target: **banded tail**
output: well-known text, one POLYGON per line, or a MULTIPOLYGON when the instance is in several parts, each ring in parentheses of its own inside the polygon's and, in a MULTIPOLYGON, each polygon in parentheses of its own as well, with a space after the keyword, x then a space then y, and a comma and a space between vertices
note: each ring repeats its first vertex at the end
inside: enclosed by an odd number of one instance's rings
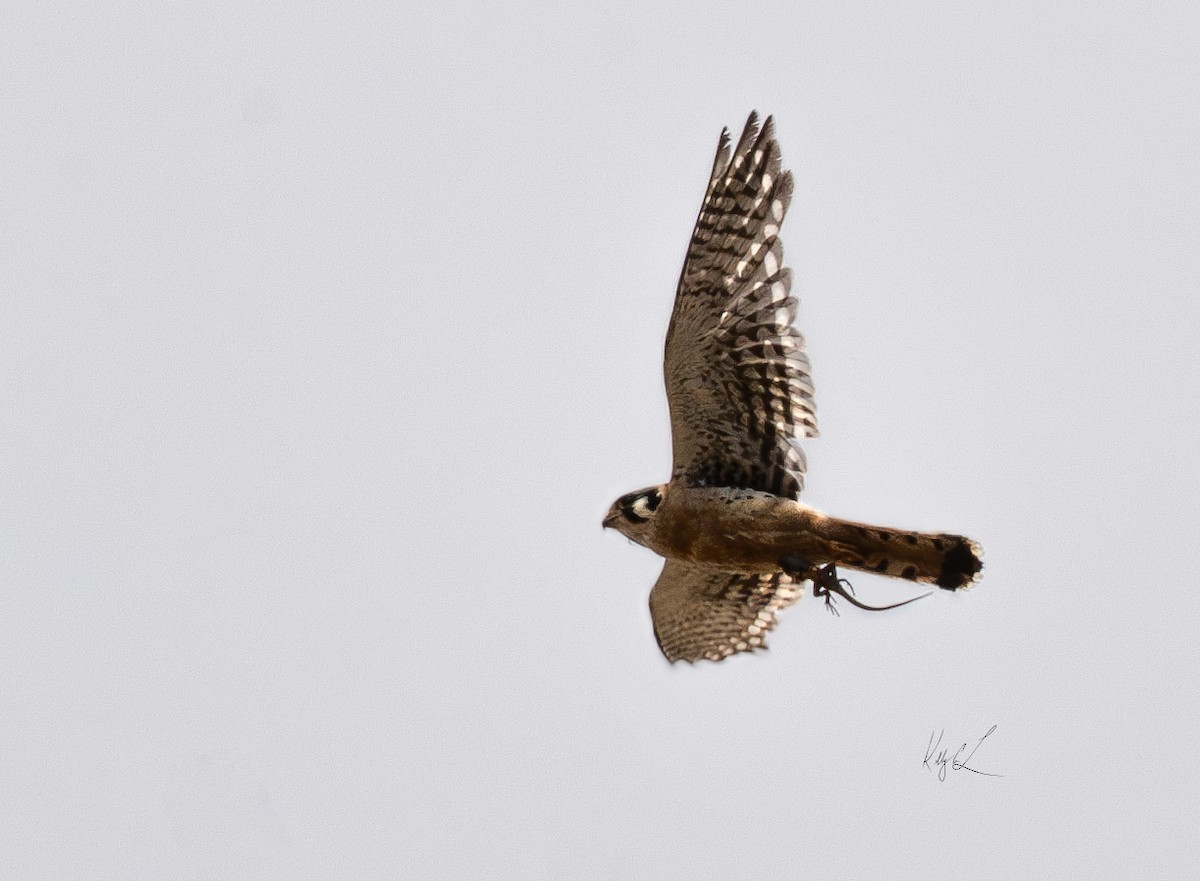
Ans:
POLYGON ((982 566, 982 548, 975 541, 959 535, 910 532, 829 518, 827 524, 836 557, 834 562, 840 566, 955 590, 969 587, 979 579, 982 566))

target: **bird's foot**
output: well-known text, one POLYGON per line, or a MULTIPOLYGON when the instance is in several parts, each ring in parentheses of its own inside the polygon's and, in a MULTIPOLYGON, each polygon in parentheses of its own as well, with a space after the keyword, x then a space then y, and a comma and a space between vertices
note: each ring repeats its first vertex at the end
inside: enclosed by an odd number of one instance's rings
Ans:
POLYGON ((834 595, 840 596, 856 607, 870 611, 882 611, 896 608, 929 596, 930 592, 894 604, 878 607, 865 604, 856 599, 851 583, 843 578, 839 578, 835 564, 831 563, 816 569, 811 576, 814 586, 814 596, 824 598, 826 607, 833 615, 841 617, 835 604, 834 595))
POLYGON ((780 566, 787 574, 798 580, 811 580, 814 586, 814 595, 824 598, 826 609, 836 616, 841 616, 834 603, 834 593, 847 597, 854 592, 849 582, 839 578, 835 564, 816 565, 801 557, 794 555, 788 555, 780 558, 780 566))
POLYGON ((835 601, 835 594, 846 598, 856 605, 860 605, 853 597, 853 587, 849 581, 838 576, 835 564, 829 564, 816 570, 813 575, 814 596, 823 598, 826 610, 836 617, 841 617, 835 601))

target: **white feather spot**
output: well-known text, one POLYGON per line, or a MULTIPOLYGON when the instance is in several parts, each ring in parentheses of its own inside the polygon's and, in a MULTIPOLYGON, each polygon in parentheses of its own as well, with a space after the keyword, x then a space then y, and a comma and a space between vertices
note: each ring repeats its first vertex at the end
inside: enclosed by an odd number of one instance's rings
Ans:
POLYGON ((766 224, 763 229, 763 236, 768 239, 773 238, 778 235, 779 227, 775 224, 766 224))
POLYGON ((736 270, 738 277, 744 275, 747 265, 747 261, 743 260, 738 262, 736 270))
POLYGON ((763 246, 761 242, 756 242, 751 244, 750 249, 750 253, 752 257, 756 257, 759 252, 763 246))
POLYGON ((754 153, 754 161, 756 164, 761 162, 763 158, 763 150, 756 150, 754 153))
POLYGON ((654 513, 645 497, 640 497, 635 499, 631 506, 631 510, 635 515, 644 519, 650 519, 654 513))
POLYGON ((762 190, 768 190, 771 186, 773 180, 772 176, 768 173, 764 173, 762 177, 762 190))
POLYGON ((772 215, 777 222, 782 220, 783 216, 783 205, 781 200, 774 200, 771 207, 772 215))
POLYGON ((788 296, 787 286, 781 281, 776 281, 771 286, 772 303, 780 303, 788 296))
POLYGON ((764 259, 764 266, 768 275, 774 275, 778 268, 778 263, 774 252, 769 250, 764 259))

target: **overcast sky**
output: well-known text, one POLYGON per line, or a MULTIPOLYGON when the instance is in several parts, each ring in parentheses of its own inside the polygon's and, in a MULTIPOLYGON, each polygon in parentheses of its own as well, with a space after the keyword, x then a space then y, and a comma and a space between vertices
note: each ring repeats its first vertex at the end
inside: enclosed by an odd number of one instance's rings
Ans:
MULTIPOLYGON (((11 3, 0 15, 0 879, 539 879, 1180 878, 1200 859, 1197 596, 1196 333, 1200 323, 1200 16, 1189 3, 1044 2, 432 5, 344 2, 311 4, 11 3), (674 286, 722 125, 739 129, 751 108, 773 115, 796 190, 782 236, 812 360, 822 437, 809 442, 807 501, 835 515, 898 527, 967 533, 986 548, 983 583, 882 614, 827 615, 811 596, 783 614, 768 651, 718 664, 668 665, 654 643, 646 600, 661 561, 599 525, 612 497, 669 477, 670 440, 660 362, 674 286), (970 767, 939 776, 926 751, 942 730, 942 748, 979 744, 970 767)), ((912 595, 903 583, 858 576, 859 597, 880 604, 912 595)))

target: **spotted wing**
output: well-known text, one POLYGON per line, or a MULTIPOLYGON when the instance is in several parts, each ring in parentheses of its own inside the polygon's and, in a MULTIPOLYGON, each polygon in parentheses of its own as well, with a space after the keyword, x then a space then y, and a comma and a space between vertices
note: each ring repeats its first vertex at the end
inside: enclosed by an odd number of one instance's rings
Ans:
POLYGON ((803 590, 800 582, 782 573, 766 575, 740 573, 668 559, 650 595, 650 605, 655 633, 660 648, 669 661, 721 660, 735 653, 766 649, 765 634, 775 627, 775 612, 799 600, 803 590))
POLYGON ((793 184, 790 172, 781 172, 780 153, 770 116, 760 128, 753 112, 731 157, 728 130, 723 130, 708 186, 685 259, 665 347, 664 371, 671 414, 675 478, 691 484, 745 487, 795 499, 802 490, 805 460, 793 437, 817 435, 813 389, 803 336, 793 327, 796 303, 790 294, 791 270, 784 266, 778 231, 790 203, 793 184))

